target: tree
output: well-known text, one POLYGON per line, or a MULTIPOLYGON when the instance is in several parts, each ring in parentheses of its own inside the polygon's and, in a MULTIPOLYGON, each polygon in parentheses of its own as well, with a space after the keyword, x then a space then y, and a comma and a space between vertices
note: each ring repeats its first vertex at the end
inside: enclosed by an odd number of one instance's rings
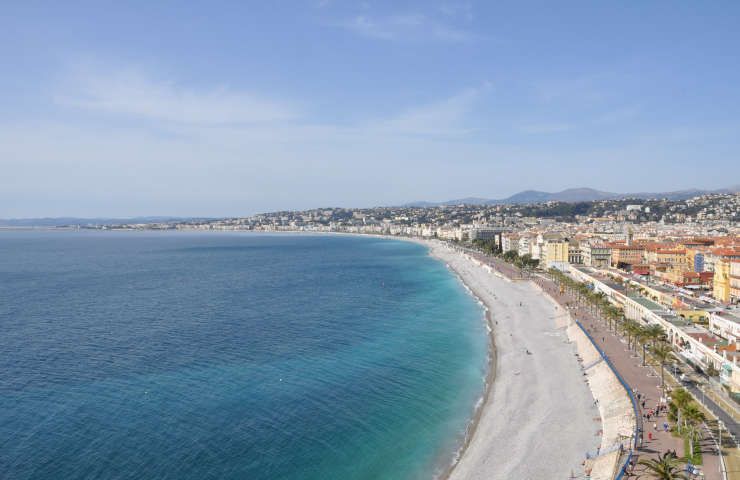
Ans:
POLYGON ((682 473, 682 462, 671 452, 667 452, 654 459, 644 459, 639 461, 638 464, 645 466, 645 470, 654 478, 661 480, 688 480, 688 477, 682 473))
POLYGON ((646 364, 646 353, 647 345, 651 338, 650 334, 647 329, 647 327, 638 325, 635 331, 635 335, 637 342, 641 344, 642 350, 642 365, 645 366, 646 364))
POLYGON ((690 393, 686 390, 682 388, 678 388, 671 393, 672 403, 673 407, 671 413, 675 414, 678 429, 680 434, 682 428, 682 416, 684 411, 692 401, 690 393))
POLYGON ((657 359, 660 365, 661 371, 661 386, 664 390, 665 387, 664 374, 664 367, 669 361, 673 359, 673 352, 672 348, 668 345, 664 343, 661 343, 653 346, 652 351, 653 356, 657 359))
POLYGON ((694 402, 690 402, 683 410, 683 417, 688 431, 690 450, 689 455, 693 458, 694 450, 694 441, 698 432, 698 428, 705 419, 705 415, 694 402))
POLYGON ((503 258, 508 262, 513 262, 517 260, 518 259, 518 255, 517 251, 511 250, 509 250, 503 254, 503 258))
POLYGON ((651 324, 645 327, 645 332, 648 337, 652 342, 652 346, 655 347, 657 340, 661 339, 665 334, 663 327, 657 324, 651 324))
POLYGON ((628 345, 628 349, 632 349, 633 345, 632 346, 632 341, 637 332, 640 327, 635 321, 630 319, 626 319, 622 324, 623 331, 627 336, 628 345))

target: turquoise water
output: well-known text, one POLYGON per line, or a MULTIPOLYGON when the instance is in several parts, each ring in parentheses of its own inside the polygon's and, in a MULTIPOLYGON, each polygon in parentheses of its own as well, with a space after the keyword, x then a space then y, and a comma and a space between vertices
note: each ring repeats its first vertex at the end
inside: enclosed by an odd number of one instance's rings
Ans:
POLYGON ((427 479, 450 461, 483 390, 488 345, 481 309, 448 270, 418 245, 400 241, 338 236, 113 232, 1 232, 0 243, 0 478, 25 479, 93 478, 252 479, 427 479))

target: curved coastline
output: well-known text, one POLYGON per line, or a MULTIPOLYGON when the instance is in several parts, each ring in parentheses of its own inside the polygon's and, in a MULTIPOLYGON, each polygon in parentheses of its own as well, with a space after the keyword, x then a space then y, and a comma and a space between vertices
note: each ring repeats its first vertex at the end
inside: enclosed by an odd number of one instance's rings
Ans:
MULTIPOLYGON (((461 444, 455 453, 452 461, 440 474, 436 476, 436 480, 447 480, 463 456, 476 432, 484 410, 489 401, 496 377, 496 362, 497 356, 495 338, 493 331, 493 323, 491 313, 491 306, 487 303, 468 285, 460 274, 451 266, 436 256, 435 256, 444 263, 449 270, 451 270, 468 291, 479 303, 483 305, 488 339, 488 348, 487 369, 484 384, 484 389, 482 394, 474 409, 473 414, 468 424, 461 444)), ((430 255, 433 255, 430 247, 430 255)))
MULTIPOLYGON (((522 306, 521 312, 515 311, 494 293, 501 288, 511 288, 527 303, 541 302, 540 308, 556 310, 550 299, 543 299, 541 293, 525 284, 514 285, 510 280, 481 265, 474 265, 472 260, 440 243, 416 239, 406 239, 427 247, 430 255, 442 262, 454 273, 474 298, 484 306, 489 340, 489 362, 484 391, 466 430, 462 444, 448 467, 436 477, 442 480, 462 480, 482 478, 548 478, 565 477, 572 472, 579 470, 586 451, 600 449, 600 441, 595 441, 593 433, 601 427, 593 419, 601 417, 588 386, 584 381, 570 341, 563 327, 551 315, 545 323, 544 310, 536 312, 541 324, 532 326, 549 338, 530 338, 535 357, 519 343, 512 344, 503 334, 507 333, 512 321, 505 314, 522 317, 528 306, 522 306), (548 410, 540 384, 552 386, 552 377, 563 377, 574 399, 566 401, 574 408, 560 405, 548 410), (547 372, 548 364, 543 363, 527 374, 536 382, 523 393, 521 372, 511 372, 512 366, 539 356, 540 352, 557 357, 556 371, 547 372), (565 440, 569 447, 557 446, 551 432, 552 424, 571 423, 559 440, 565 440), (537 404, 540 415, 529 416, 527 408, 537 404), (542 427, 543 434, 539 435, 539 422, 546 418, 551 425, 542 427), (535 456, 527 450, 531 442, 537 451, 535 456), (496 288, 493 282, 503 282, 496 288), (527 398, 518 398, 525 393, 527 398), (477 283, 484 279, 486 284, 477 283), (497 410, 504 410, 497 416, 497 410)), ((516 332, 516 342, 529 343, 515 330, 511 330, 511 339, 516 332)))

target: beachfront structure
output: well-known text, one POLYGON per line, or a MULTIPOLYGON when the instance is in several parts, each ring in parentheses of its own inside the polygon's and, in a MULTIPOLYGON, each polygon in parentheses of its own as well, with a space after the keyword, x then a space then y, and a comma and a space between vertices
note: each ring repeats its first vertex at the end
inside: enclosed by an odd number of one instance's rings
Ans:
POLYGON ((615 267, 630 267, 634 265, 643 263, 644 247, 639 244, 632 244, 613 242, 608 245, 611 250, 611 265, 615 267))
POLYGON ((609 266, 611 261, 611 249, 607 245, 601 244, 592 244, 586 243, 581 246, 583 265, 590 266, 597 268, 604 268, 609 266))
POLYGON ((529 234, 522 234, 519 239, 518 244, 518 254, 520 257, 525 255, 529 255, 535 258, 532 254, 531 249, 531 245, 536 242, 536 236, 529 234))
POLYGON ((708 326, 709 330, 733 343, 737 342, 740 338, 740 318, 728 312, 722 311, 714 311, 709 313, 709 322, 708 326))
POLYGON ((729 303, 731 298, 730 293, 730 260, 720 258, 714 265, 713 290, 713 297, 717 300, 724 303, 729 303))
POLYGON ((540 258, 540 263, 545 268, 549 268, 555 265, 567 264, 569 260, 569 241, 558 234, 545 234, 540 238, 542 238, 540 258))
POLYGON ((499 228, 481 226, 470 229, 469 236, 471 241, 476 240, 480 240, 484 241, 495 240, 497 236, 501 235, 502 230, 499 228))
POLYGON ((569 243, 568 250, 568 263, 573 264, 579 264, 577 265, 583 264, 583 260, 582 251, 578 242, 572 238, 569 243))
POLYGON ((616 281, 608 276, 609 272, 601 272, 583 267, 570 266, 568 273, 576 279, 591 285, 594 290, 604 293, 610 301, 623 309, 625 318, 633 320, 643 325, 657 324, 663 328, 671 345, 677 350, 680 355, 693 365, 705 371, 711 367, 720 372, 720 381, 734 393, 740 393, 740 358, 734 354, 736 343, 703 328, 684 318, 675 315, 667 308, 625 287, 621 279, 616 281))
POLYGON ((740 301, 740 260, 731 260, 730 265, 729 273, 730 293, 730 297, 731 301, 738 302, 740 301))
POLYGON ((501 246, 502 252, 517 251, 518 253, 518 248, 519 234, 513 233, 506 233, 501 235, 501 246))

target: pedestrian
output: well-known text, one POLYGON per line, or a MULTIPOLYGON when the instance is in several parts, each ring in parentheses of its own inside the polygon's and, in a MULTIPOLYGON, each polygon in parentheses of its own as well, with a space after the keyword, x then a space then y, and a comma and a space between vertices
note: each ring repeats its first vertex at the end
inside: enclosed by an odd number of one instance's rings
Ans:
POLYGON ((654 430, 657 431, 657 422, 654 422, 654 430))
POLYGON ((648 440, 651 441, 652 441, 652 432, 648 432, 648 440))

